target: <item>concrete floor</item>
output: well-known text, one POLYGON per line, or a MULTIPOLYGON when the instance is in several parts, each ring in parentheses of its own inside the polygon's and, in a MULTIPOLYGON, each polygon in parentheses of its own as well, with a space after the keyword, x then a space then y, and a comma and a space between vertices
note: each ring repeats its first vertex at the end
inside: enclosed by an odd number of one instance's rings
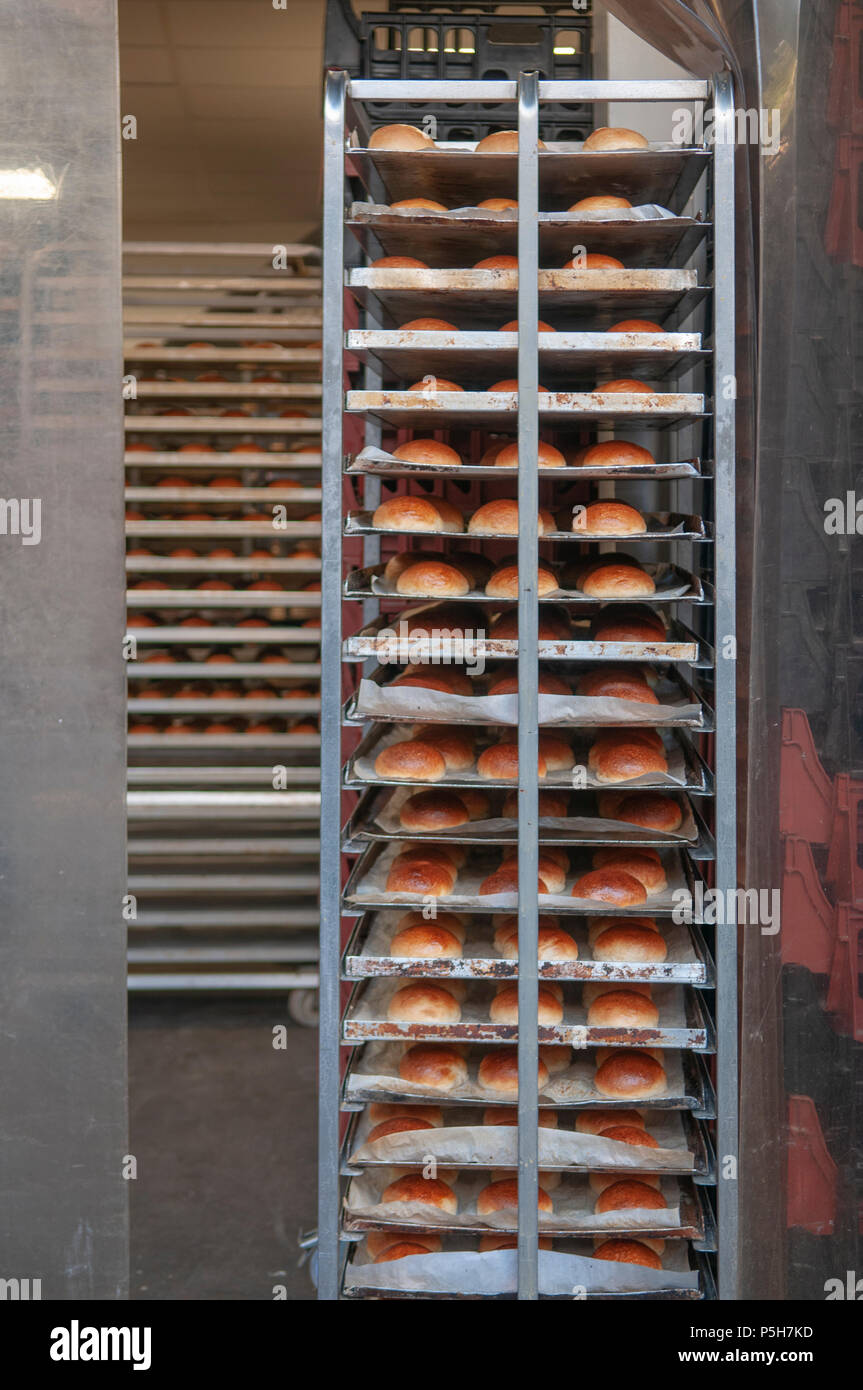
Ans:
POLYGON ((133 998, 130 1002, 129 1052, 131 1153, 137 1157, 138 1175, 131 1187, 131 1298, 145 1300, 273 1300, 275 1286, 284 1285, 289 1300, 311 1300, 314 1295, 307 1268, 297 1269, 297 1233, 315 1225, 316 1032, 289 1023, 283 999, 240 1000, 133 998), (276 1051, 272 1045, 274 1025, 287 1025, 288 1048, 276 1051))

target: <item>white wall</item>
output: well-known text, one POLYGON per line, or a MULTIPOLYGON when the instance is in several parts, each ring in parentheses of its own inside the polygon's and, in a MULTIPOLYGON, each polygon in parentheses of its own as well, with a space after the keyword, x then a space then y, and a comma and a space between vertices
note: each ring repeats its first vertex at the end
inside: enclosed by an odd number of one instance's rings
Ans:
MULTIPOLYGON (((665 57, 635 34, 597 3, 594 8, 595 76, 599 78, 620 79, 669 79, 691 77, 690 73, 665 57)), ((668 141, 671 136, 671 114, 677 104, 610 103, 605 123, 640 130, 650 141, 668 141)))

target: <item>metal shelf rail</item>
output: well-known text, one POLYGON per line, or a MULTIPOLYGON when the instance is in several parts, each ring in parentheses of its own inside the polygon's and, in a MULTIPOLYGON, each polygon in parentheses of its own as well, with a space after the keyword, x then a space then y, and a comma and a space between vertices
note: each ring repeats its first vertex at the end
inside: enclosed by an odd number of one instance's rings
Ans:
POLYGON ((129 986, 133 991, 287 989, 304 1022, 311 1022, 317 973, 316 920, 319 715, 320 359, 321 287, 318 248, 297 244, 280 248, 246 243, 127 243, 124 247, 127 553, 129 628, 129 891, 139 901, 130 927, 129 986), (272 778, 276 765, 286 768, 277 787, 272 778))
MULTIPOLYGON (((643 192, 642 202, 671 201, 677 218, 702 175, 707 217, 694 221, 687 249, 705 240, 705 291, 694 308, 705 316, 704 347, 688 364, 703 373, 704 408, 695 417, 654 422, 656 450, 666 464, 687 456, 674 449, 686 428, 698 436, 702 468, 691 492, 712 528, 704 543, 685 543, 702 578, 692 617, 694 647, 664 649, 701 678, 715 708, 715 730, 703 746, 715 777, 703 791, 708 827, 699 815, 690 853, 682 851, 690 876, 713 867, 712 887, 722 894, 736 888, 735 567, 734 263, 733 94, 728 75, 706 81, 541 81, 530 71, 513 81, 469 82, 359 79, 331 70, 326 83, 323 296, 322 646, 320 1058, 318 1297, 340 1299, 357 1226, 342 1225, 345 1157, 341 1150, 342 1110, 357 1110, 347 1091, 343 1023, 342 920, 362 915, 355 899, 345 898, 344 856, 367 848, 348 831, 344 840, 343 660, 358 660, 344 627, 346 565, 360 547, 364 568, 381 558, 381 534, 367 534, 344 545, 351 483, 362 486, 362 506, 371 513, 381 500, 381 476, 347 459, 346 421, 362 421, 365 446, 380 447, 383 434, 405 424, 373 406, 382 389, 382 363, 370 355, 364 366, 364 394, 355 408, 346 394, 346 286, 363 285, 366 330, 399 323, 397 306, 389 315, 385 287, 375 296, 373 271, 345 271, 357 261, 345 231, 352 230, 372 258, 389 252, 383 235, 377 243, 347 204, 348 177, 362 176, 374 205, 422 193, 456 205, 497 192, 518 198, 518 264, 517 303, 517 401, 489 407, 503 428, 516 422, 519 459, 536 458, 541 420, 539 386, 543 351, 578 352, 586 325, 579 292, 596 315, 596 272, 578 272, 569 306, 577 321, 565 334, 539 334, 544 203, 553 162, 556 200, 589 192, 643 192), (620 156, 537 150, 543 103, 616 101, 696 103, 715 107, 719 137, 712 149, 653 148, 620 156), (497 104, 496 117, 519 132, 518 156, 492 156, 489 163, 463 149, 404 154, 368 150, 370 129, 407 102, 426 112, 456 102, 497 104)), ((719 1299, 737 1297, 737 925, 704 929, 715 954, 715 976, 702 975, 703 1000, 715 999, 716 1058, 680 1054, 699 1079, 692 1113, 715 1122, 716 1169, 706 1180, 703 1237, 692 1246, 702 1297, 716 1297, 710 1251, 716 1251, 719 1299)), ((539 637, 538 527, 530 524, 550 479, 523 463, 518 469, 518 882, 536 884, 543 831, 538 820, 539 659, 566 658, 564 650, 539 637)), ((527 1301, 542 1296, 538 1247, 538 896, 518 893, 518 1200, 517 1297, 527 1301)), ((594 644, 594 660, 669 660, 646 645, 594 644)), ((596 415, 577 403, 568 418, 570 429, 596 422, 596 415)), ((362 619, 367 626, 381 613, 381 598, 363 596, 362 619)), ((405 285, 421 286, 428 270, 405 268, 405 285)), ((678 309, 669 304, 657 315, 679 331, 678 309)), ((654 488, 669 484, 659 466, 645 474, 654 488)), ((426 434, 442 427, 432 405, 424 421, 426 434)), ((433 216, 423 229, 423 245, 434 246, 433 216)), ((493 655, 513 658, 516 644, 503 642, 493 655)), ((472 247, 467 221, 453 236, 472 247)), ((421 961, 401 973, 423 977, 421 961)), ((461 333, 463 354, 475 335, 461 333)), ((597 246, 601 225, 589 224, 597 246)), ((512 222, 499 226, 511 238, 512 222)), ((405 469, 393 466, 391 482, 405 469)))

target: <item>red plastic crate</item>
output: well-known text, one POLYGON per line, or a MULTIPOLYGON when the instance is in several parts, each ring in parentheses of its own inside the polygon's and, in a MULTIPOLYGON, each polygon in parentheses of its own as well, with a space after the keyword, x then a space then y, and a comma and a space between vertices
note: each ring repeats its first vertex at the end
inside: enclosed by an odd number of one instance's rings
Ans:
POLYGON ((789 837, 785 840, 782 891, 781 949, 783 964, 800 964, 813 973, 826 975, 830 972, 835 946, 835 910, 825 894, 814 861, 809 842, 797 837, 789 837))
POLYGON ((826 1146, 815 1104, 810 1097, 791 1095, 789 1099, 788 1122, 787 1191, 787 1224, 789 1228, 802 1228, 815 1235, 832 1235, 834 1231, 837 1205, 837 1168, 826 1146))
POLYGON ((830 1013, 835 1031, 863 1042, 863 1001, 860 988, 863 940, 863 913, 850 906, 842 905, 837 909, 836 924, 836 937, 831 965, 827 999, 827 1008, 830 1013))
POLYGON ((863 782, 854 780, 849 774, 840 774, 836 776, 832 812, 832 823, 825 879, 836 901, 863 907, 863 870, 858 860, 858 849, 860 841, 861 811, 863 804, 863 782))
POLYGON ((833 815, 833 792, 831 780, 823 767, 814 744, 806 712, 795 709, 784 709, 782 713, 782 740, 780 778, 780 835, 800 837, 812 844, 826 844, 830 837, 833 815))

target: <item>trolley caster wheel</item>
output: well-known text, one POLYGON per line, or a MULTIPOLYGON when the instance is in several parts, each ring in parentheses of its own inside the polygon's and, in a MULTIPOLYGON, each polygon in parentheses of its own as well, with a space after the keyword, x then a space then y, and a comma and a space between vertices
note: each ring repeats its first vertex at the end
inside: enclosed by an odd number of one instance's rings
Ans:
POLYGON ((318 998, 317 991, 312 989, 292 989, 288 996, 288 1013, 293 1022, 303 1027, 317 1027, 319 1019, 318 998))

